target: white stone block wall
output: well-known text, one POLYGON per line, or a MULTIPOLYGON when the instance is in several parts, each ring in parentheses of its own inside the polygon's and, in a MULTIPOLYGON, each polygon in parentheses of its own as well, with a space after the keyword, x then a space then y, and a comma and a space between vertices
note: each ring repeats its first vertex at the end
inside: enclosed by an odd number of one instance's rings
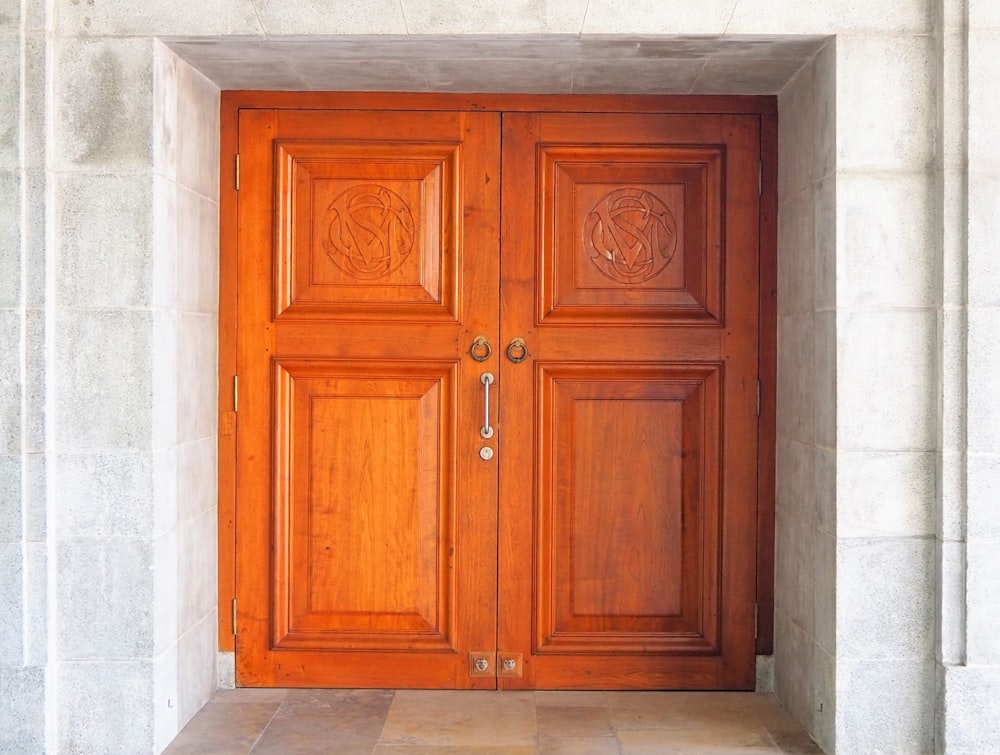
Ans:
POLYGON ((312 87, 548 91, 524 38, 503 35, 553 35, 545 71, 586 91, 774 92, 780 106, 778 471, 775 688, 787 705, 829 752, 994 752, 999 749, 1000 585, 1000 400, 995 385, 999 365, 1000 107, 1000 7, 992 0, 829 0, 710 0, 696 5, 678 0, 544 0, 529 4, 482 0, 383 0, 334 6, 307 0, 0 1, 0 430, 0 749, 21 752, 147 752, 160 750, 209 695, 216 682, 215 470, 219 84, 279 88, 312 87), (609 38, 607 61, 572 58, 572 35, 717 35, 716 55, 697 57, 688 39, 647 57, 624 55, 627 45, 609 38), (278 36, 380 35, 404 35, 419 48, 407 59, 373 49, 346 67, 338 54, 319 56, 311 38, 279 48, 278 36), (777 43, 751 64, 725 56, 743 35, 818 34, 805 61, 777 43), (163 46, 160 37, 221 38, 250 37, 186 64, 163 46), (462 43, 425 35, 464 35, 462 43))

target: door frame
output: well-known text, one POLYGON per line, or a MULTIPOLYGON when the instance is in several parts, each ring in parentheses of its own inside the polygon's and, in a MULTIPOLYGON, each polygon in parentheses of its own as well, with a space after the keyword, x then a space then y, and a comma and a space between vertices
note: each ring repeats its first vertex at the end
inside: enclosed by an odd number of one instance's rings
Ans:
POLYGON ((458 110, 686 114, 748 114, 760 117, 761 145, 759 243, 759 358, 760 397, 758 414, 756 602, 758 606, 756 652, 759 656, 773 653, 777 329, 777 97, 773 95, 552 95, 332 92, 223 91, 221 95, 220 172, 220 257, 219 284, 218 509, 219 651, 235 651, 236 539, 236 455, 237 403, 236 372, 237 292, 238 126, 240 109, 458 110))

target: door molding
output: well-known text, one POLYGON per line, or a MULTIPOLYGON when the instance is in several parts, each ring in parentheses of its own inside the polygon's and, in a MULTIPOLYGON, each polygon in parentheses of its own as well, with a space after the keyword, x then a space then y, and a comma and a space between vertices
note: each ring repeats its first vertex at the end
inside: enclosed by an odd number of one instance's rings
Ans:
POLYGON ((757 500, 757 598, 758 610, 757 655, 773 652, 775 455, 776 415, 777 151, 777 98, 773 96, 709 96, 453 94, 421 93, 286 92, 230 91, 221 95, 220 172, 219 370, 218 497, 219 650, 233 652, 236 581, 236 442, 237 422, 236 361, 237 291, 238 127, 240 110, 266 108, 320 109, 521 111, 680 114, 709 113, 754 114, 760 118, 761 148, 761 186, 759 234, 760 291, 759 296, 759 340, 760 410, 758 419, 757 500))

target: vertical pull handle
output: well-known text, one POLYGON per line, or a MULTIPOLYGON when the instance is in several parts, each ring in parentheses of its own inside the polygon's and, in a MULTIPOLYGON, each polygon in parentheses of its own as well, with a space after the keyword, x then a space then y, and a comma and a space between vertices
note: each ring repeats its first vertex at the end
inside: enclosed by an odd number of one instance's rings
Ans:
POLYGON ((494 434, 494 430, 490 425, 490 386, 494 381, 494 375, 489 372, 484 372, 481 376, 481 382, 484 387, 484 424, 480 431, 480 435, 485 439, 491 438, 494 434))

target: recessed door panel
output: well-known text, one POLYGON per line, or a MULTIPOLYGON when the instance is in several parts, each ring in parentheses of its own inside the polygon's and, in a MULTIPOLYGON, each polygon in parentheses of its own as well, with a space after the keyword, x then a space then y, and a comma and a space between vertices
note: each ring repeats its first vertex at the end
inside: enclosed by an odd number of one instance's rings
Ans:
POLYGON ((403 644, 422 649, 453 650, 455 606, 454 563, 455 480, 453 467, 457 364, 395 361, 392 365, 324 360, 281 361, 275 365, 277 456, 274 533, 277 552, 288 556, 276 561, 274 647, 323 650, 394 649, 403 644), (419 449, 419 453, 401 453, 401 449, 419 449))
POLYGON ((536 531, 540 533, 534 642, 537 654, 686 652, 718 654, 720 505, 717 474, 720 434, 719 365, 539 365, 539 444, 542 449, 536 531))

